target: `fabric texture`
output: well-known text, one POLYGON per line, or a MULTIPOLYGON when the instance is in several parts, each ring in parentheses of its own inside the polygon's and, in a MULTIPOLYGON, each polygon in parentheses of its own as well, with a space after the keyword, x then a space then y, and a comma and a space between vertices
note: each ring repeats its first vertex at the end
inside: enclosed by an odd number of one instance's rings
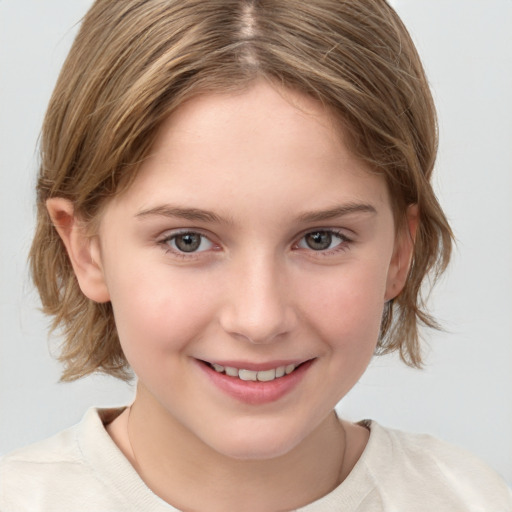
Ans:
MULTIPOLYGON (((359 461, 342 484, 326 496, 298 510, 302 512, 492 512, 512 512, 512 493, 496 473, 472 455, 426 435, 410 434, 385 428, 374 422, 369 421, 364 423, 370 430, 370 439, 359 461)), ((131 511, 142 512, 177 512, 175 508, 163 501, 150 490, 111 439, 104 426, 118 415, 123 409, 90 409, 79 424, 51 438, 3 457, 0 461, 0 512, 97 512, 131 511)))

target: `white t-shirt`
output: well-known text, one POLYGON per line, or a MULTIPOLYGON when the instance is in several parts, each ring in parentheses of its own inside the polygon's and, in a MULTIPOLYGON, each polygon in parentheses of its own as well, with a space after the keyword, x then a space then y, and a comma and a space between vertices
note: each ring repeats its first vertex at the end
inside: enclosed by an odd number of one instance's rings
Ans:
MULTIPOLYGON (((425 435, 409 434, 382 427, 374 422, 365 422, 371 431, 369 441, 360 459, 343 483, 326 496, 298 510, 308 512, 512 512, 512 492, 494 471, 470 454, 425 435)), ((178 512, 175 508, 163 501, 148 488, 103 427, 120 413, 119 409, 90 409, 79 424, 49 439, 10 454, 0 460, 0 512, 77 512, 81 510, 92 512, 178 512)))

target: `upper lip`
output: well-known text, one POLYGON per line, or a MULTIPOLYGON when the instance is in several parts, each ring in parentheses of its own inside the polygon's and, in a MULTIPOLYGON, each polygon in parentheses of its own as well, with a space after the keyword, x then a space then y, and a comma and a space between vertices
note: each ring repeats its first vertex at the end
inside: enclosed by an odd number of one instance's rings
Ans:
POLYGON ((217 364, 226 367, 230 367, 254 371, 263 371, 277 368, 283 366, 293 365, 297 366, 310 360, 311 359, 282 359, 258 363, 245 360, 209 360, 201 359, 202 361, 211 364, 209 365, 217 364))

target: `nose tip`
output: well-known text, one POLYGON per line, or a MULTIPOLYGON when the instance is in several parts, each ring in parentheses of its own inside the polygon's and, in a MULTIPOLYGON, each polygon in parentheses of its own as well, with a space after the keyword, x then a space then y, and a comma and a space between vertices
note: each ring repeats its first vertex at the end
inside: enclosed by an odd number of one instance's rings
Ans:
POLYGON ((220 319, 223 329, 231 335, 244 339, 254 344, 264 344, 276 341, 292 331, 296 323, 296 317, 295 310, 289 297, 289 292, 282 276, 278 277, 276 272, 255 272, 254 268, 244 275, 245 279, 237 280, 238 285, 232 287, 221 314, 220 319))
POLYGON ((266 344, 274 342, 287 335, 292 329, 291 314, 284 310, 278 317, 275 313, 272 317, 267 314, 263 314, 259 311, 253 311, 249 314, 241 317, 240 313, 234 314, 229 318, 224 317, 224 329, 231 335, 248 341, 253 344, 266 344))

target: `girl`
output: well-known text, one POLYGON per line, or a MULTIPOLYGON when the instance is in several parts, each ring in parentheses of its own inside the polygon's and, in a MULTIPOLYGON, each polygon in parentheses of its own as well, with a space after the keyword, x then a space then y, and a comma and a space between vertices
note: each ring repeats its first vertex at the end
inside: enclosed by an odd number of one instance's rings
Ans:
POLYGON ((47 441, 4 458, 1 468, 0 508, 10 510, 197 510, 202 511, 361 510, 512 510, 510 492, 494 473, 472 457, 432 439, 388 430, 371 421, 354 424, 338 419, 333 408, 360 378, 374 353, 398 351, 407 365, 421 365, 417 323, 436 324, 425 312, 419 292, 425 276, 442 273, 450 256, 451 232, 430 185, 437 144, 433 103, 419 59, 407 32, 392 9, 382 0, 350 2, 247 1, 98 0, 88 13, 59 78, 43 127, 41 168, 38 185, 38 225, 31 252, 32 273, 45 307, 63 333, 64 381, 100 371, 123 378, 137 375, 137 397, 127 409, 89 411, 81 424, 47 441))

